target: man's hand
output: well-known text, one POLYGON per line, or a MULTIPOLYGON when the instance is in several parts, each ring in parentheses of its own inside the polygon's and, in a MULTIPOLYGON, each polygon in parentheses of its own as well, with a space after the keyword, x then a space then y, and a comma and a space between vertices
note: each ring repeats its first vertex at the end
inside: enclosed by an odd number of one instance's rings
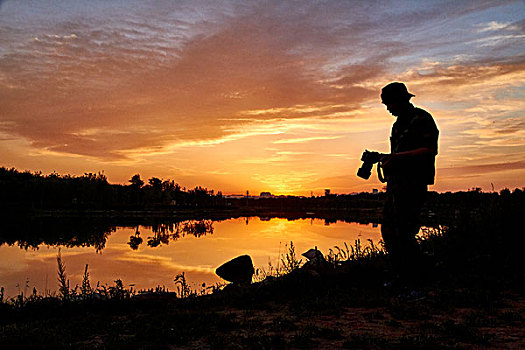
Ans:
POLYGON ((425 154, 431 154, 435 155, 437 152, 434 150, 426 147, 423 147, 412 150, 396 153, 387 154, 380 159, 381 164, 383 168, 390 166, 395 163, 397 159, 411 158, 412 157, 419 156, 425 154))
POLYGON ((382 157, 381 156, 380 163, 383 168, 388 168, 391 164, 395 163, 395 160, 398 156, 398 154, 392 153, 391 154, 387 154, 382 157))

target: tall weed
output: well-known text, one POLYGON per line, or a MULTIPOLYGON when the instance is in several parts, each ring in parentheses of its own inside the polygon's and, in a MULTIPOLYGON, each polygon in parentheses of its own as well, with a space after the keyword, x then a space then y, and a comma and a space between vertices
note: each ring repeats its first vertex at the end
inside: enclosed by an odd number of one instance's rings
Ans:
POLYGON ((88 264, 86 264, 83 276, 81 288, 81 294, 85 299, 85 297, 89 297, 92 293, 93 291, 91 287, 89 279, 88 264))
POLYGON ((382 242, 378 245, 374 244, 373 240, 368 239, 369 244, 363 247, 359 238, 353 243, 355 244, 350 246, 344 241, 344 247, 334 246, 334 249, 329 249, 329 252, 327 256, 327 261, 336 267, 340 265, 341 263, 349 261, 370 260, 374 259, 380 256, 383 256, 387 253, 382 242))
POLYGON ((187 298, 191 296, 195 296, 197 293, 191 289, 191 288, 187 281, 185 276, 185 272, 183 272, 177 275, 176 276, 174 280, 175 284, 175 285, 179 285, 177 287, 178 294, 180 298, 187 298))
POLYGON ((66 266, 62 259, 61 254, 61 250, 59 249, 58 253, 56 258, 58 267, 57 268, 58 279, 59 285, 59 289, 60 297, 64 300, 68 300, 70 296, 69 281, 67 278, 66 270, 66 266))
POLYGON ((285 273, 289 273, 292 272, 300 267, 302 262, 302 259, 298 259, 296 255, 295 248, 293 241, 290 241, 290 247, 286 243, 285 248, 288 248, 288 251, 280 258, 281 264, 282 262, 282 267, 285 273))

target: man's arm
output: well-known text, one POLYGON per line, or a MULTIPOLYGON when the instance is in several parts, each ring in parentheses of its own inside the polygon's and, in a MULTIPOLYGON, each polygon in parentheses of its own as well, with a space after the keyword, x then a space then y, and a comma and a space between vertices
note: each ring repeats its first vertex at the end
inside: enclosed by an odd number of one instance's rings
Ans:
POLYGON ((381 158, 381 163, 383 167, 388 166, 388 164, 397 160, 410 158, 416 156, 427 154, 436 155, 436 150, 428 147, 421 147, 415 149, 402 152, 388 154, 381 158))
POLYGON ((405 151, 389 154, 381 159, 382 166, 388 166, 389 163, 394 163, 401 160, 410 160, 410 158, 417 157, 423 155, 437 155, 439 131, 431 115, 426 111, 416 108, 417 113, 410 125, 413 130, 417 132, 418 138, 417 143, 420 147, 405 151))

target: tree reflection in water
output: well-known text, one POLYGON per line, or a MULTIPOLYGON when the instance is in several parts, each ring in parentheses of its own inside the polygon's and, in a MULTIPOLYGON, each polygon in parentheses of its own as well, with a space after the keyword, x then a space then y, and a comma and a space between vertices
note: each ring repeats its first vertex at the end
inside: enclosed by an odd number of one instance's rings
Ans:
POLYGON ((135 233, 131 235, 127 244, 135 251, 146 239, 148 246, 156 247, 162 244, 167 245, 170 240, 176 240, 187 235, 198 237, 214 233, 213 220, 199 220, 167 221, 161 222, 157 221, 142 223, 140 219, 131 219, 125 222, 112 220, 111 218, 75 217, 54 218, 50 217, 19 216, 14 215, 10 217, 3 216, 0 220, 2 224, 0 228, 0 246, 5 244, 9 246, 17 245, 21 248, 26 250, 31 249, 36 250, 42 245, 71 248, 76 247, 94 247, 98 253, 105 248, 107 240, 119 227, 135 227, 135 233), (151 227, 153 233, 152 237, 142 238, 139 228, 147 229, 151 227))
MULTIPOLYGON (((189 221, 179 222, 161 223, 152 225, 153 236, 147 237, 147 245, 151 247, 156 247, 162 244, 168 245, 170 240, 176 240, 187 235, 192 235, 196 237, 200 237, 209 234, 213 234, 214 230, 212 220, 187 220, 189 221)), ((137 250, 143 240, 141 236, 137 225, 135 234, 130 236, 128 244, 133 250, 137 250)))
POLYGON ((0 220, 2 226, 0 229, 0 246, 5 244, 9 246, 17 245, 22 249, 27 250, 29 249, 36 250, 42 245, 73 248, 74 247, 94 247, 98 252, 104 249, 108 238, 112 233, 116 231, 117 226, 109 222, 102 220, 97 220, 86 217, 78 218, 58 217, 60 218, 16 215, 3 215, 0 220))
POLYGON ((137 250, 140 245, 143 241, 143 240, 140 236, 139 228, 140 227, 136 226, 136 230, 135 234, 130 236, 130 240, 129 240, 128 244, 133 250, 137 250))

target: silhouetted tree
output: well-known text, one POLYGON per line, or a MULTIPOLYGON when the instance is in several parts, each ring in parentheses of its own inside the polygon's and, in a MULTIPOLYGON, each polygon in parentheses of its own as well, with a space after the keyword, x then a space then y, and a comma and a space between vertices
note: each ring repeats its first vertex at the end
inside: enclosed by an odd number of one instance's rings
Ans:
POLYGON ((144 181, 141 178, 139 174, 136 174, 132 176, 132 177, 129 181, 133 187, 140 188, 144 185, 144 181))
POLYGON ((148 180, 149 184, 153 190, 160 191, 162 190, 162 180, 158 178, 154 177, 153 177, 148 180))

